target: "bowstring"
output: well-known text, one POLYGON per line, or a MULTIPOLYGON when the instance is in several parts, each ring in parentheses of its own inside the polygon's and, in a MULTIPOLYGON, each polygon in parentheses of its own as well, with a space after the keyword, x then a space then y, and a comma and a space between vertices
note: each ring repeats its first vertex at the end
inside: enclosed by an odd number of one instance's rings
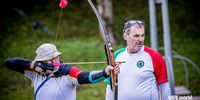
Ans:
POLYGON ((55 39, 54 43, 56 44, 58 36, 59 31, 60 23, 62 16, 63 9, 61 9, 59 16, 59 18, 57 26, 55 39))
MULTIPOLYGON (((54 42, 56 46, 56 44, 59 32, 60 23, 62 16, 63 9, 60 10, 59 18, 56 31, 55 41, 54 42)), ((54 78, 61 92, 64 97, 65 100, 67 100, 65 96, 63 90, 62 92, 61 86, 60 86, 58 81, 57 80, 55 75, 53 74, 55 78, 54 78)))
POLYGON ((55 75, 53 74, 55 78, 54 78, 61 92, 64 97, 65 100, 67 100, 62 89, 61 88, 57 80, 55 75))
MULTIPOLYGON (((59 18, 56 31, 55 42, 54 40, 55 46, 57 41, 59 31, 60 23, 62 15, 63 9, 61 9, 59 16, 59 18)), ((62 94, 63 95, 65 100, 67 100, 65 96, 64 95, 64 93, 61 88, 54 74, 53 75, 55 78, 55 80, 62 94)), ((43 74, 45 78, 49 78, 43 73, 41 74, 43 74)), ((36 97, 34 97, 34 100, 36 100, 36 97)), ((48 76, 51 77, 51 76, 52 75, 48 76)), ((53 53, 54 53, 54 52, 53 51, 53 53)))

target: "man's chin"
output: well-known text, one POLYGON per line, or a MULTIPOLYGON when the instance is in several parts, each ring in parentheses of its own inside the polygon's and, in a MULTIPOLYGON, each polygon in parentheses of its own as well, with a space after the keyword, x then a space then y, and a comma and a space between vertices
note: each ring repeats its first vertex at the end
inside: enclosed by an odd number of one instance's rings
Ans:
POLYGON ((141 49, 141 47, 137 47, 133 50, 129 50, 129 53, 136 53, 140 51, 141 49))
POLYGON ((140 51, 143 46, 144 45, 139 45, 137 46, 136 46, 135 50, 136 52, 140 51))

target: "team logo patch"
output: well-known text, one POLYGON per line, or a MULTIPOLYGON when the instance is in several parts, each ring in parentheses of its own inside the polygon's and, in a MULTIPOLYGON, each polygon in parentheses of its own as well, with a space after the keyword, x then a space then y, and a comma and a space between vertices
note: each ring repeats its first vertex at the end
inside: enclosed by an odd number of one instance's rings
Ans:
POLYGON ((137 67, 140 68, 144 66, 144 61, 141 60, 137 62, 137 67))

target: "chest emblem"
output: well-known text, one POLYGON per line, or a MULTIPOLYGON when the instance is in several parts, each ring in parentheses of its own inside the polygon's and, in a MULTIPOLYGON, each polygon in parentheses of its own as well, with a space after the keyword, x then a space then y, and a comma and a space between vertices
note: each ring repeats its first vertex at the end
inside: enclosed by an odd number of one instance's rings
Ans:
POLYGON ((137 67, 140 68, 142 68, 144 65, 144 61, 140 60, 137 62, 137 67))

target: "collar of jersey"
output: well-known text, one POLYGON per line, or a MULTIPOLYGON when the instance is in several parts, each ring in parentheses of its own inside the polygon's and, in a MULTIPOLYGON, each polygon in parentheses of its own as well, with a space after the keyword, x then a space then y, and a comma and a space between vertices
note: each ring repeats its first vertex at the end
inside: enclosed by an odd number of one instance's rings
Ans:
POLYGON ((126 53, 129 55, 135 55, 142 52, 143 50, 144 52, 144 46, 145 48, 144 44, 143 46, 138 52, 134 53, 128 53, 127 46, 126 49, 126 53))

